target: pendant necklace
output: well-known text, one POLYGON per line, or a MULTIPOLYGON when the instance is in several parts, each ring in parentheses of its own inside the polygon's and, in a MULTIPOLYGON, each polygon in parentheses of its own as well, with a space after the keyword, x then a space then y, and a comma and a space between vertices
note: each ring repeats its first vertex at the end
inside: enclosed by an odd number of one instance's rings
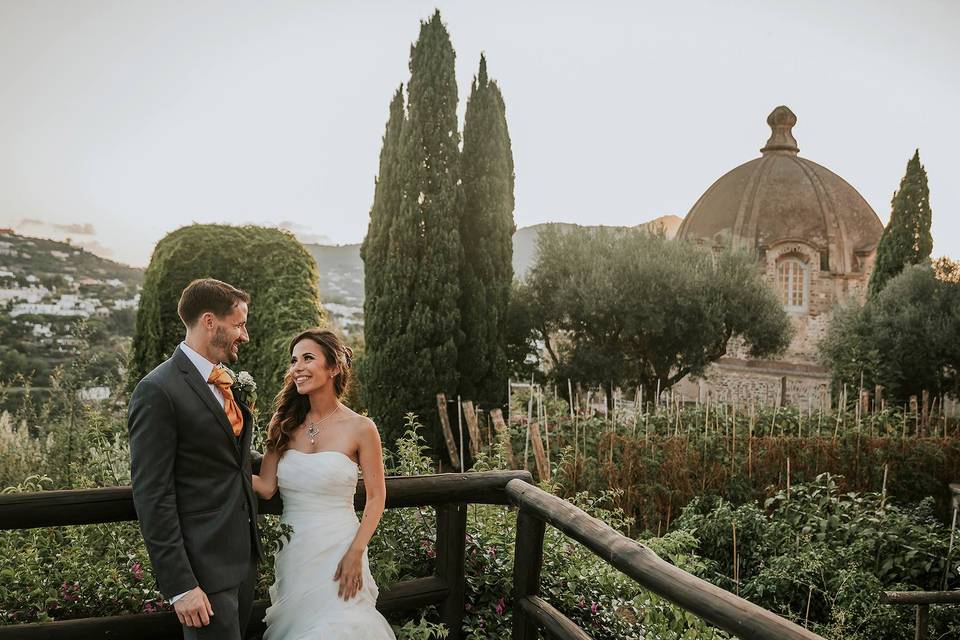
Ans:
POLYGON ((319 420, 307 425, 306 432, 310 441, 311 445, 315 444, 315 437, 319 434, 320 428, 319 430, 320 425, 338 411, 341 405, 338 402, 336 408, 319 420))

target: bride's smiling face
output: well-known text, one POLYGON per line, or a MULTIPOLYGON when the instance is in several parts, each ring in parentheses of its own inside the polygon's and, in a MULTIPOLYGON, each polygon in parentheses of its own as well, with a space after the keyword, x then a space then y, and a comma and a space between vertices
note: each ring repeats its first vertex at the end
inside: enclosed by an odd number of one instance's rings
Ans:
POLYGON ((332 383, 333 379, 340 371, 337 367, 329 367, 322 347, 318 343, 306 337, 294 346, 292 351, 289 370, 298 391, 301 395, 305 395, 332 383))

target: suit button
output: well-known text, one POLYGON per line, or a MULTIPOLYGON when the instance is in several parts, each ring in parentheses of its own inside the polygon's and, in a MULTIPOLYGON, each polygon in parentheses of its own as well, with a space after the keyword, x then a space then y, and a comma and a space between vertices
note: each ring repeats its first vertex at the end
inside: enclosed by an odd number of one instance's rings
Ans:
POLYGON ((242 505, 242 510, 246 511, 248 507, 247 506, 246 502, 245 501, 242 505))

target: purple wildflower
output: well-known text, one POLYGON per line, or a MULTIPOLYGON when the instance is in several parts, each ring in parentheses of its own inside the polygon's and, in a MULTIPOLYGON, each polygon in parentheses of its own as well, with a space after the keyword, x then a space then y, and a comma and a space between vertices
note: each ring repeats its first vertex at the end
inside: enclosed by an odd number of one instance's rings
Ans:
POLYGON ((501 597, 497 602, 495 606, 495 610, 498 615, 502 615, 506 609, 504 599, 501 597))
POLYGON ((133 575, 134 580, 139 581, 143 580, 143 573, 141 564, 139 561, 134 563, 131 569, 132 577, 133 575))

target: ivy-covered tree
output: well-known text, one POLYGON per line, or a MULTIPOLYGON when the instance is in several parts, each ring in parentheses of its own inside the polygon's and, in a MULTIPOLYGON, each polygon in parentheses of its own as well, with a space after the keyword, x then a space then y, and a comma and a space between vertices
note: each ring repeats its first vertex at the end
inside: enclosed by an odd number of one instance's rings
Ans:
POLYGON ((463 151, 461 160, 462 196, 459 231, 463 250, 460 273, 460 312, 464 341, 459 351, 460 393, 463 397, 477 400, 496 401, 504 398, 508 375, 505 334, 512 279, 512 237, 516 227, 514 221, 514 164, 503 99, 496 82, 489 79, 485 57, 481 55, 478 74, 474 79, 465 114, 463 151))
MULTIPOLYGON (((459 185, 459 135, 457 119, 457 91, 454 67, 455 53, 438 11, 429 20, 421 22, 420 35, 410 51, 407 118, 399 128, 399 148, 396 175, 400 184, 399 201, 391 212, 387 203, 375 213, 385 217, 371 220, 373 236, 364 251, 365 260, 374 264, 373 281, 365 293, 371 314, 365 327, 366 349, 362 370, 364 399, 371 414, 378 421, 388 446, 403 432, 405 413, 416 412, 425 423, 437 427, 436 393, 456 394, 458 386, 457 349, 462 340, 458 304, 460 295, 459 276, 460 244, 457 213, 459 185)), ((387 180, 381 165, 381 182, 387 180)), ((435 434, 433 445, 440 443, 435 434)), ((399 106, 395 95, 394 108, 399 106)))
POLYGON ((906 172, 899 189, 893 196, 891 217, 882 234, 877 250, 877 255, 868 288, 869 296, 875 296, 881 291, 888 281, 901 272, 906 266, 924 263, 929 260, 932 251, 931 214, 928 185, 926 171, 920 162, 919 150, 908 162, 906 172))
POLYGON ((727 252, 714 256, 692 244, 669 240, 663 235, 640 229, 574 228, 567 231, 548 226, 538 234, 538 258, 527 279, 535 316, 534 327, 538 327, 553 365, 553 375, 563 384, 568 377, 585 383, 602 385, 609 393, 612 387, 643 385, 645 397, 653 398, 658 385, 662 392, 686 376, 702 374, 707 366, 724 355, 732 338, 740 338, 754 358, 777 354, 789 344, 790 323, 775 293, 761 277, 754 257, 745 253, 727 252))
POLYGON ((225 281, 248 292, 251 297, 248 319, 250 342, 241 349, 237 369, 249 370, 257 382, 260 409, 268 409, 281 384, 288 365, 288 341, 301 330, 321 323, 324 316, 319 302, 317 268, 314 260, 304 247, 288 232, 272 228, 202 224, 195 224, 172 231, 157 243, 146 271, 138 310, 128 379, 132 385, 170 355, 185 335, 185 329, 177 313, 177 304, 183 288, 195 278, 212 277, 225 281))

